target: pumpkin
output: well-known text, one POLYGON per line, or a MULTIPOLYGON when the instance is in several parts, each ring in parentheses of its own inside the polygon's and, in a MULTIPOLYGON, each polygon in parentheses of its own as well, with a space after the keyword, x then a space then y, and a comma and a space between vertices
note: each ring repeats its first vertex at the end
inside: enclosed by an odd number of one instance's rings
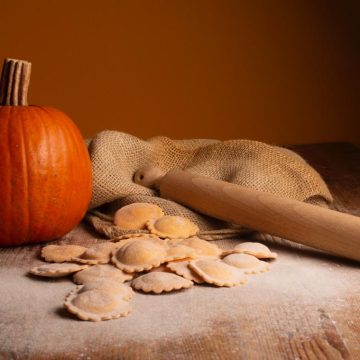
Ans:
POLYGON ((83 218, 91 201, 92 185, 91 164, 87 148, 79 130, 69 117, 59 110, 49 107, 27 105, 27 97, 31 68, 31 64, 25 61, 6 59, 2 71, 0 86, 0 246, 16 245, 48 241, 61 237, 75 227, 83 218))

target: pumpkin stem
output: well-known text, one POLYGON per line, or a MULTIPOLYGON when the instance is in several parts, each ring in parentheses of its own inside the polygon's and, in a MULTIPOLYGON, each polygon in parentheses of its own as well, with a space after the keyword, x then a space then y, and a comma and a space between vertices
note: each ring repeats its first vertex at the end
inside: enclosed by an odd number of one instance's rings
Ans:
POLYGON ((31 72, 31 63, 25 61, 6 58, 4 62, 1 75, 0 86, 0 105, 7 106, 28 106, 27 98, 31 72))

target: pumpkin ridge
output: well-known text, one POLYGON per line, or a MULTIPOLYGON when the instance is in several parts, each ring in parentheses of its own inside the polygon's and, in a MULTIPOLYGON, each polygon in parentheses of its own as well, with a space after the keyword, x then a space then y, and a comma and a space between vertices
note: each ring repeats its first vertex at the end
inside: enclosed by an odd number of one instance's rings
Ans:
MULTIPOLYGON (((71 216, 75 209, 74 202, 70 202, 70 193, 74 192, 72 184, 74 173, 72 165, 72 158, 71 149, 74 145, 68 134, 65 130, 64 122, 59 120, 58 115, 59 111, 55 111, 51 108, 45 107, 39 107, 45 115, 46 113, 46 124, 51 126, 52 122, 56 127, 56 132, 54 136, 56 140, 56 146, 53 147, 57 150, 56 168, 62 168, 66 168, 68 171, 59 173, 55 171, 56 177, 56 185, 59 190, 56 201, 56 210, 53 221, 53 237, 59 237, 64 235, 63 229, 66 228, 70 230, 73 225, 73 216, 71 216)), ((52 206, 51 201, 49 206, 52 206)))
POLYGON ((22 238, 28 239, 30 230, 31 218, 30 206, 29 195, 29 178, 28 155, 27 146, 26 148, 24 133, 25 135, 24 120, 24 112, 21 112, 21 118, 19 118, 19 128, 21 132, 20 137, 21 144, 22 150, 22 168, 24 169, 23 174, 24 198, 23 200, 27 210, 23 212, 24 217, 26 217, 24 220, 24 227, 27 226, 24 230, 25 237, 22 238))
MULTIPOLYGON (((67 131, 66 125, 63 121, 59 121, 58 116, 59 111, 55 111, 51 108, 45 107, 41 109, 47 113, 49 118, 53 119, 57 125, 58 129, 60 129, 59 134, 57 138, 60 144, 60 137, 61 139, 61 145, 58 145, 57 148, 61 148, 65 150, 62 151, 62 161, 68 170, 66 174, 61 174, 61 190, 62 188, 61 198, 67 198, 73 200, 76 196, 76 190, 73 186, 69 186, 69 183, 73 182, 76 172, 74 169, 74 164, 76 165, 71 154, 71 152, 75 144, 72 137, 71 132, 67 131)), ((77 212, 76 210, 79 202, 72 203, 71 209, 68 208, 67 202, 63 201, 59 209, 60 213, 60 217, 58 219, 58 224, 67 227, 71 227, 73 221, 73 217, 70 218, 69 213, 77 212)), ((58 232, 58 227, 54 230, 54 232, 58 232)))
POLYGON ((17 212, 17 207, 13 205, 17 202, 17 198, 18 194, 15 190, 14 182, 14 178, 13 173, 16 177, 17 175, 13 168, 17 166, 18 158, 17 160, 18 154, 16 144, 16 139, 18 135, 18 128, 17 130, 18 118, 14 114, 13 108, 11 106, 10 111, 10 116, 8 120, 8 147, 10 150, 9 180, 10 182, 9 186, 10 190, 10 201, 9 206, 11 215, 9 224, 11 229, 8 236, 12 239, 14 236, 17 237, 21 230, 19 224, 16 223, 22 215, 17 212))
MULTIPOLYGON (((36 224, 36 228, 33 226, 29 235, 30 236, 29 240, 32 242, 36 242, 38 237, 44 237, 44 221, 51 221, 51 218, 49 218, 49 205, 51 208, 51 203, 48 198, 49 188, 49 177, 47 176, 43 178, 41 190, 44 195, 41 199, 41 208, 37 211, 36 224)), ((38 127, 42 127, 44 136, 43 134, 42 138, 44 142, 44 147, 48 153, 51 146, 55 146, 55 144, 49 144, 49 132, 45 122, 43 118, 40 114, 40 112, 34 111, 34 108, 38 109, 38 106, 34 107, 28 107, 28 112, 36 113, 38 120, 38 127)), ((35 194, 31 190, 30 199, 30 206, 39 207, 39 203, 36 198, 35 194), (32 201, 33 196, 35 199, 32 201)), ((53 166, 53 157, 50 151, 51 155, 47 155, 47 160, 46 167, 49 168, 49 163, 52 170, 53 166)), ((40 180, 36 177, 35 185, 40 180)), ((32 190, 35 188, 31 185, 30 188, 32 190)), ((36 193, 39 189, 35 189, 36 193)))
POLYGON ((23 153, 19 145, 21 141, 21 133, 22 135, 21 122, 22 114, 17 113, 16 117, 12 107, 10 109, 10 114, 8 120, 8 145, 10 157, 9 173, 10 185, 10 207, 9 211, 11 215, 9 223, 11 234, 11 238, 15 237, 18 238, 23 239, 26 232, 26 228, 24 232, 23 215, 24 211, 22 206, 24 201, 23 180, 23 173, 18 174, 18 169, 22 167, 23 161, 23 153), (15 190, 19 187, 19 191, 15 190), (21 203, 21 207, 17 205, 21 203))
MULTIPOLYGON (((69 162, 68 149, 69 143, 67 140, 67 136, 64 134, 62 125, 52 113, 45 107, 39 106, 38 108, 42 111, 38 114, 46 114, 47 117, 41 116, 42 121, 48 130, 50 123, 56 124, 57 130, 56 136, 53 135, 55 143, 53 144, 48 144, 48 150, 52 146, 56 149, 62 149, 61 154, 61 165, 66 167, 69 171, 69 162)), ((60 190, 57 194, 56 204, 55 206, 56 210, 55 219, 52 219, 52 232, 55 234, 60 234, 59 230, 64 226, 64 222, 68 214, 69 209, 66 208, 67 203, 61 199, 66 198, 66 193, 71 190, 67 187, 69 181, 67 177, 65 180, 64 176, 72 177, 72 172, 70 175, 66 174, 60 174, 60 176, 57 176, 56 185, 60 190)), ((53 201, 49 200, 48 205, 49 209, 47 209, 46 213, 51 213, 51 207, 54 208, 53 201)), ((55 167, 53 161, 50 167, 53 171, 55 167)), ((51 136, 51 130, 49 134, 48 141, 51 136)))

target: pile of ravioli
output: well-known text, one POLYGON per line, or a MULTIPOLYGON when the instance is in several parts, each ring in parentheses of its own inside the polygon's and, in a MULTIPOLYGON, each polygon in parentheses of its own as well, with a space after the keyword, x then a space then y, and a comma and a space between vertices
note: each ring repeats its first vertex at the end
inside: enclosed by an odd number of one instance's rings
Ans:
POLYGON ((160 207, 146 203, 135 203, 121 208, 114 214, 114 224, 123 230, 149 230, 149 234, 130 233, 124 236, 88 248, 76 245, 49 245, 42 248, 41 256, 47 263, 30 269, 30 274, 47 277, 61 277, 71 275, 76 286, 65 298, 64 305, 67 310, 82 320, 97 321, 115 319, 126 316, 132 311, 130 301, 134 295, 134 290, 146 293, 160 294, 190 288, 195 284, 209 284, 219 287, 229 287, 247 284, 247 275, 265 272, 270 269, 270 264, 264 260, 277 258, 277 254, 261 243, 251 242, 243 242, 228 250, 222 250, 215 244, 197 237, 198 227, 187 219, 177 216, 165 215, 160 207))

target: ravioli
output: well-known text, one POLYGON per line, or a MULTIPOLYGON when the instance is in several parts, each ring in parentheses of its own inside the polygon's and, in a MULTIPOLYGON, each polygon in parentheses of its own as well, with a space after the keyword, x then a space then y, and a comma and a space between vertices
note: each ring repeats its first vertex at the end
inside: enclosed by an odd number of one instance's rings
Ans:
POLYGON ((194 284, 189 280, 185 279, 175 274, 164 272, 152 272, 142 275, 133 280, 131 284, 134 289, 143 291, 144 292, 152 292, 158 294, 164 292, 168 292, 182 289, 189 288, 194 284))

